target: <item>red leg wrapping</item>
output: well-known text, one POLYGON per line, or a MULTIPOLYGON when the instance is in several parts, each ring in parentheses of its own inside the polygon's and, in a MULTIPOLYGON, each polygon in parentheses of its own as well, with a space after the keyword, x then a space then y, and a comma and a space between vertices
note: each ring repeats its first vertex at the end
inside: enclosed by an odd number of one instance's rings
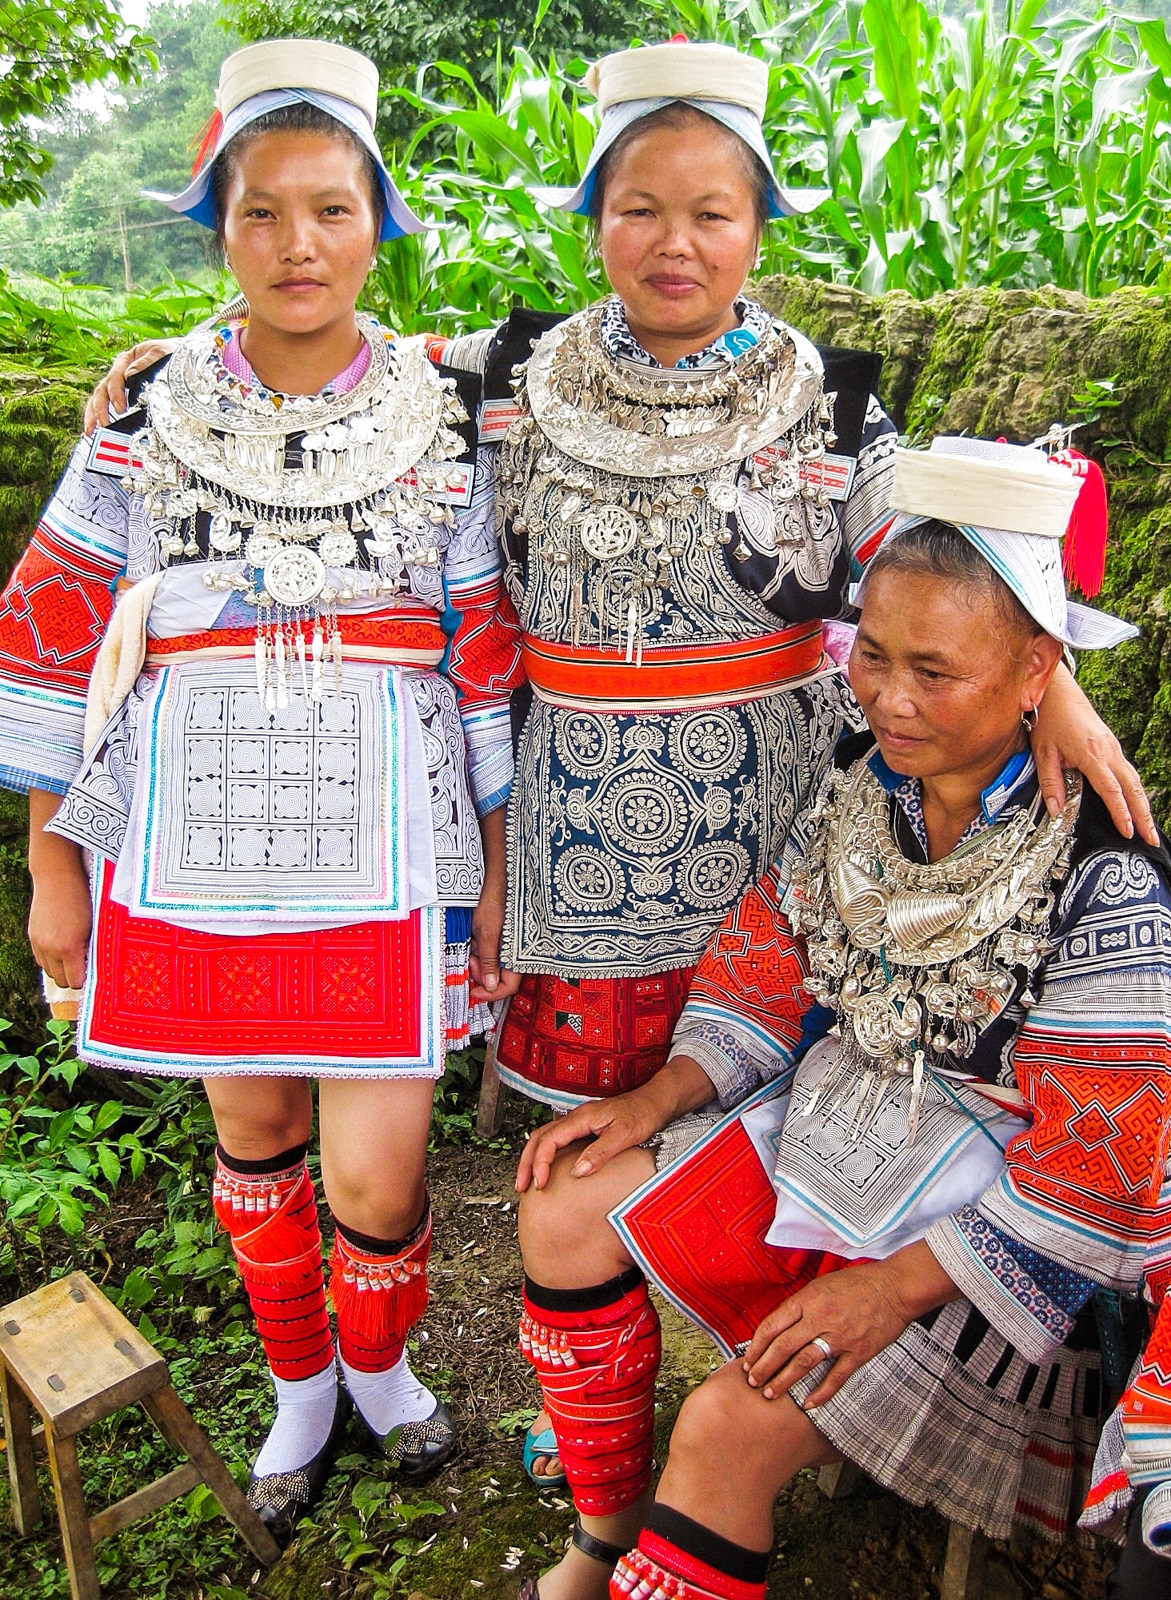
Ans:
POLYGON ((520 1334, 520 1350, 535 1368, 555 1434, 560 1457, 579 1513, 595 1516, 614 1515, 635 1503, 649 1488, 653 1456, 654 1387, 661 1360, 660 1322, 643 1283, 612 1304, 591 1311, 549 1311, 525 1299, 520 1334))
POLYGON ((323 1371, 333 1359, 321 1255, 321 1241, 313 1186, 304 1162, 284 1173, 249 1175, 230 1170, 217 1160, 212 1197, 217 1220, 229 1235, 271 1370, 282 1379, 301 1380, 323 1371))
POLYGON ((610 1582, 610 1600, 679 1600, 765 1600, 766 1585, 734 1579, 683 1551, 660 1535, 644 1531, 637 1547, 618 1563, 610 1582))
POLYGON ((416 1231, 395 1254, 383 1256, 368 1254, 336 1232, 331 1266, 330 1293, 337 1316, 339 1354, 347 1364, 359 1371, 374 1372, 389 1370, 401 1357, 409 1331, 423 1316, 429 1297, 427 1268, 432 1232, 430 1209, 416 1231))

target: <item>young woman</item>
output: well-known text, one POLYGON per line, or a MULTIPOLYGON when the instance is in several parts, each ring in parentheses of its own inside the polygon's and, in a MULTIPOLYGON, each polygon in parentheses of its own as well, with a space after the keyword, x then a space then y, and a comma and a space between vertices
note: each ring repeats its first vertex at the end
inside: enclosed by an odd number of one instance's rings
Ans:
POLYGON ((526 1595, 548 1600, 649 1594, 763 1600, 775 1495, 796 1470, 845 1457, 906 1498, 1003 1539, 1017 1522, 1059 1536, 1078 1520, 1104 1408, 1094 1295, 1134 1294, 1170 1225, 1161 1193, 1171 1131, 1171 856, 1118 835, 1097 798, 1070 773, 1066 803, 1055 816, 1041 802, 1027 732, 1067 644, 1107 645, 1134 630, 1065 600, 1059 545, 1078 487, 1039 451, 940 439, 930 453, 900 452, 892 502, 903 513, 868 570, 850 678, 870 731, 844 740, 814 805, 797 822, 776 865, 725 920, 700 964, 665 1067, 644 1086, 535 1133, 521 1163, 521 1240, 527 1275, 525 1333, 588 1537, 526 1595), (710 1332, 730 1359, 684 1403, 653 1506, 647 1506, 659 1332, 643 1273, 710 1332))
POLYGON ((447 1048, 468 1038, 469 938, 495 951, 503 915, 504 811, 512 770, 507 711, 519 654, 504 616, 489 486, 477 481, 459 394, 414 341, 399 341, 354 308, 379 242, 419 228, 387 174, 374 137, 378 73, 361 55, 320 41, 279 41, 242 50, 222 66, 213 156, 172 208, 216 229, 248 305, 248 316, 195 329, 140 393, 132 416, 80 445, 0 606, 0 762, 6 783, 30 792, 31 945, 51 984, 80 992, 79 1055, 110 1068, 202 1077, 217 1125, 215 1212, 231 1238, 272 1373, 278 1415, 254 1465, 250 1499, 276 1533, 286 1534, 319 1493, 350 1396, 382 1450, 406 1472, 430 1471, 448 1457, 455 1438, 447 1409, 409 1370, 404 1341, 426 1306, 430 1221, 424 1166, 433 1091, 447 1048), (321 1170, 334 1228, 331 1294, 337 1317, 337 1362, 327 1312, 316 1199, 305 1163, 318 1078, 321 1170))

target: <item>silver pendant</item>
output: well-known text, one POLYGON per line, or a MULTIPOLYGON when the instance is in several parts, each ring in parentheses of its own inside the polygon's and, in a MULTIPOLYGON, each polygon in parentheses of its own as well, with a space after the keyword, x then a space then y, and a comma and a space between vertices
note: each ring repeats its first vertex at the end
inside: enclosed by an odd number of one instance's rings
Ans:
POLYGON ((319 596, 326 583, 327 571, 324 563, 317 554, 306 548, 281 548, 266 564, 264 570, 264 585, 269 594, 280 604, 292 607, 306 606, 319 596))
POLYGON ((637 544, 640 528, 639 520, 631 513, 620 506, 607 505, 583 515, 579 524, 579 535, 583 549, 592 557, 599 560, 615 560, 625 555, 637 544))

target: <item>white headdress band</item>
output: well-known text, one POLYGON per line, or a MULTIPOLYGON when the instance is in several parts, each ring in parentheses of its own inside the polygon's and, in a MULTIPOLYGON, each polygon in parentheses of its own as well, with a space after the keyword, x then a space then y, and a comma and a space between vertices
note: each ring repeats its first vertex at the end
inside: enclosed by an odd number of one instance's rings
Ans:
POLYGON ((1045 632, 1076 648, 1104 648, 1138 635, 1132 624, 1067 599, 1062 564, 1062 541, 1081 488, 1081 480, 1066 466, 1050 460, 1041 450, 975 439, 939 437, 927 452, 897 449, 890 507, 899 514, 886 538, 891 539, 932 518, 954 525, 999 575, 1045 632))
POLYGON ((672 103, 682 102, 715 119, 743 140, 771 176, 769 214, 773 218, 808 213, 829 196, 826 190, 787 188, 777 179, 763 134, 762 119, 767 100, 768 70, 764 62, 719 44, 672 43, 617 52, 602 58, 589 69, 583 84, 597 96, 602 121, 580 182, 572 187, 535 186, 532 193, 543 204, 582 215, 590 213, 598 163, 618 138, 633 123, 672 103))

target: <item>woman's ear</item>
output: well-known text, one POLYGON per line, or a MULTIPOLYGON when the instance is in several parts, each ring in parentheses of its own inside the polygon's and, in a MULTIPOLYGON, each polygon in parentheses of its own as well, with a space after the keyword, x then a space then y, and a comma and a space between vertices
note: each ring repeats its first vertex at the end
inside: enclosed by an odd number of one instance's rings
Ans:
POLYGON ((1022 685, 1020 710, 1024 713, 1039 705, 1050 682, 1062 658, 1063 650, 1060 642, 1047 633, 1038 632, 1027 648, 1024 661, 1025 675, 1022 685))

